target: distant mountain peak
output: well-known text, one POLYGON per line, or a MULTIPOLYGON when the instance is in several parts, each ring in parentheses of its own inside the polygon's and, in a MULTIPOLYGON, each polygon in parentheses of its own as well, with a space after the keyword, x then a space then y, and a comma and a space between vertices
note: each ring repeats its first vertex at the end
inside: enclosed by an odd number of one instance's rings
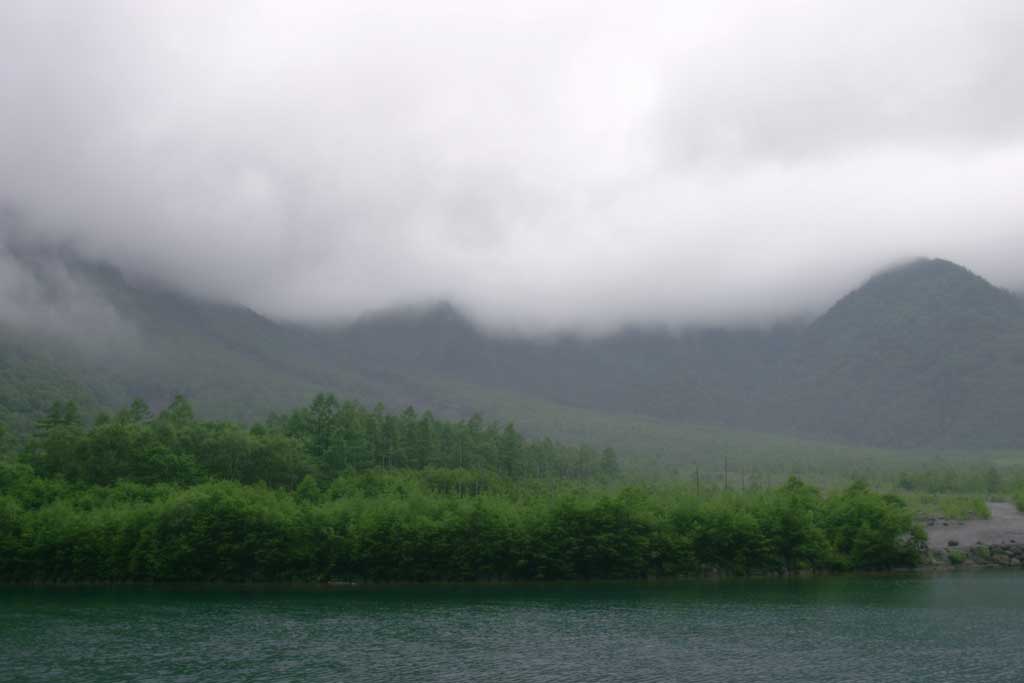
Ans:
POLYGON ((934 281, 940 279, 944 279, 951 283, 957 281, 964 282, 983 283, 992 287, 987 281, 960 264, 941 258, 920 258, 890 267, 878 273, 868 280, 867 285, 874 283, 906 283, 920 280, 925 281, 934 281))
POLYGON ((918 259, 877 273, 863 285, 841 299, 814 324, 819 327, 829 325, 841 318, 863 331, 877 326, 902 322, 942 319, 951 316, 985 319, 1024 320, 1024 307, 1019 297, 995 286, 963 266, 944 259, 918 259))

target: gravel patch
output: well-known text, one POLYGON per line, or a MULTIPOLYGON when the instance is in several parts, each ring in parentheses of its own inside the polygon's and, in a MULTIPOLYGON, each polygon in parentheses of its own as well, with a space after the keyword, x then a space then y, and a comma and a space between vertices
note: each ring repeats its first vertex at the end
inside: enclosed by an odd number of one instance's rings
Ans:
POLYGON ((992 517, 987 520, 953 521, 940 519, 930 520, 926 527, 929 549, 946 549, 952 540, 955 546, 968 547, 978 544, 994 546, 1016 544, 1024 545, 1024 515, 1011 503, 988 503, 992 517))

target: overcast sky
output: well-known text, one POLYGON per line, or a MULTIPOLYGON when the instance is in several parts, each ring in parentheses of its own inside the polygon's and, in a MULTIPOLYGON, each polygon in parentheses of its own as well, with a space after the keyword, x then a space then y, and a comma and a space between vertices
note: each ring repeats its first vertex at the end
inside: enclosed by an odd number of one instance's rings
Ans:
POLYGON ((7 237, 60 245, 196 294, 237 302, 282 319, 336 319, 400 304, 449 299, 486 324, 520 330, 608 330, 625 323, 754 323, 819 309, 887 263, 919 256, 946 256, 1009 288, 1024 285, 1024 2, 1007 1, 631 2, 496 1, 182 2, 4 0, 0 5, 0 202, 7 237))

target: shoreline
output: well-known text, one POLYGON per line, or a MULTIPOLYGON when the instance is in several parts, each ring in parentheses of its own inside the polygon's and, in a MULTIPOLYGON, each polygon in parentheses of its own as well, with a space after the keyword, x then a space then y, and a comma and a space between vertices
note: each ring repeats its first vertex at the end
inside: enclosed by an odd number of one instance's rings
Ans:
POLYGON ((747 583, 803 581, 817 579, 923 577, 954 572, 1007 571, 1016 568, 993 564, 967 564, 961 565, 930 563, 912 567, 872 571, 863 570, 844 572, 796 572, 784 574, 758 574, 754 575, 714 574, 656 578, 552 580, 403 581, 251 582, 218 581, 146 582, 120 581, 116 582, 94 581, 59 582, 55 581, 0 581, 0 589, 11 588, 146 588, 201 589, 308 590, 314 591, 350 590, 380 588, 447 587, 551 587, 641 585, 649 586, 700 583, 706 584, 725 583, 747 583))
POLYGON ((988 506, 991 514, 990 519, 975 519, 963 521, 932 519, 927 524, 928 543, 923 562, 938 569, 949 568, 982 568, 989 567, 1024 568, 1024 516, 1013 504, 1004 502, 989 502, 988 506))

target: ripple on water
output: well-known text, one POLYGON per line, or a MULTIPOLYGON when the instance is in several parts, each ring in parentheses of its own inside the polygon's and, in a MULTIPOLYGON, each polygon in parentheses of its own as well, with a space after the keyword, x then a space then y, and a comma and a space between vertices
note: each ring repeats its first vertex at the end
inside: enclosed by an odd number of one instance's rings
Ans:
POLYGON ((0 589, 0 679, 15 681, 335 681, 499 681, 539 683, 693 681, 833 681, 883 683, 887 681, 1019 681, 1024 679, 1024 619, 1024 574, 996 572, 925 578, 859 577, 816 580, 538 586, 419 587, 343 590, 0 589))

